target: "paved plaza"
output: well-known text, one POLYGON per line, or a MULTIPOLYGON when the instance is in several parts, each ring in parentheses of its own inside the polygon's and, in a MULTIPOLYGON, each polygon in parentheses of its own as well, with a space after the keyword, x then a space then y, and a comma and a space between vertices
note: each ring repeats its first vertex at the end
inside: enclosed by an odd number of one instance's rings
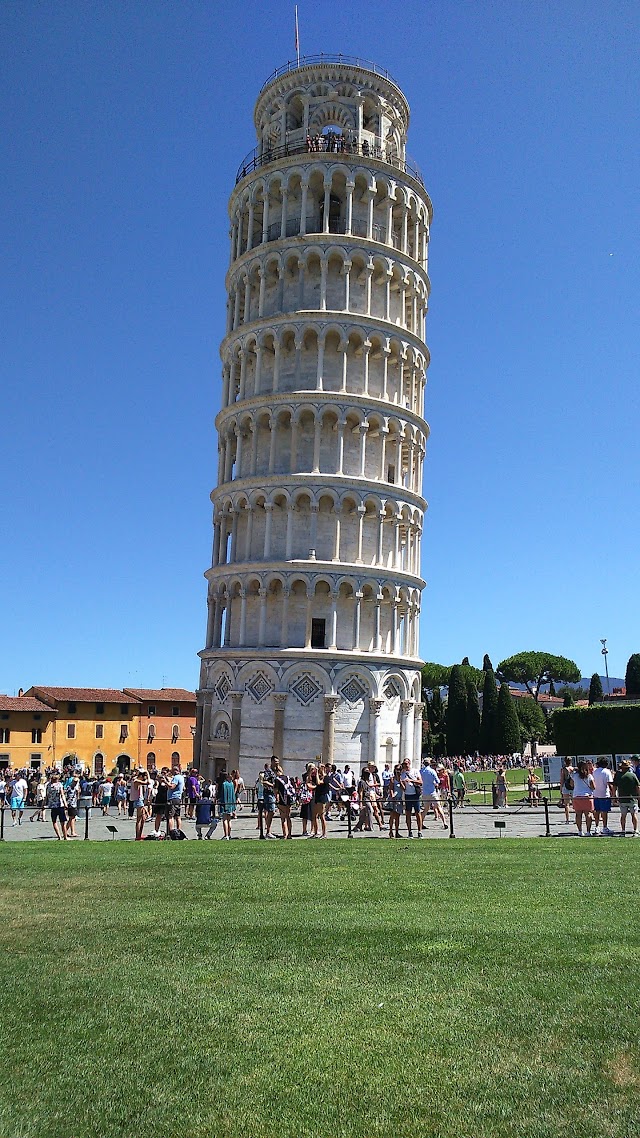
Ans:
MULTIPOLYGON (((502 838, 541 837, 546 835, 544 806, 533 808, 526 805, 511 806, 507 811, 471 805, 453 811, 453 831, 456 838, 485 838, 498 841, 502 838)), ((118 817, 114 809, 105 818, 99 809, 90 809, 88 825, 89 840, 104 841, 134 841, 135 823, 133 819, 118 817)), ((21 826, 12 827, 10 810, 4 809, 4 838, 6 843, 29 841, 56 841, 47 810, 45 822, 32 822, 28 820, 33 811, 30 807, 26 812, 21 826)), ((258 816, 246 805, 232 822, 232 840, 258 840, 258 816)), ((555 837, 577 837, 575 823, 565 824, 563 810, 554 804, 549 806, 550 836, 555 837)), ((423 833, 423 840, 447 840, 451 834, 431 817, 427 820, 423 833)), ((348 824, 337 820, 328 822, 327 839, 348 839, 348 824)), ((353 832, 354 840, 379 840, 388 838, 388 832, 376 829, 373 833, 353 832)), ((613 837, 620 837, 619 811, 615 809, 608 817, 613 837)), ((195 823, 183 817, 181 825, 188 839, 197 839, 195 823)), ((296 813, 293 818, 293 840, 316 840, 302 838, 302 823, 296 813)), ((77 820, 78 840, 84 840, 86 825, 85 810, 77 820)), ((276 814, 271 828, 277 840, 281 838, 280 820, 276 814)), ((211 840, 222 840, 222 825, 218 826, 211 840)), ((407 840, 406 825, 402 819, 400 840, 407 840)), ((153 820, 145 825, 145 835, 153 831, 153 820)))

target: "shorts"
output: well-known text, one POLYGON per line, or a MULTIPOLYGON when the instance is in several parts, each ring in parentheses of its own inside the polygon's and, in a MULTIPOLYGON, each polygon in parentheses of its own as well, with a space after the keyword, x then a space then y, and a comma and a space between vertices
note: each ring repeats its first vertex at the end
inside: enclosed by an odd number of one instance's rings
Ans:
POLYGON ((597 812, 606 814, 611 811, 611 798, 594 798, 594 808, 597 812))
POLYGON ((51 807, 51 820, 53 824, 57 821, 65 825, 67 818, 66 811, 64 807, 51 807))
POLYGON ((418 815, 420 812, 421 800, 419 796, 413 796, 405 795, 405 810, 408 812, 414 812, 418 815))
POLYGON ((13 811, 20 811, 24 809, 24 798, 10 798, 10 809, 13 811))
POLYGON ((75 819, 78 815, 78 807, 69 805, 68 804, 67 809, 69 819, 75 819))
POLYGON ((591 812, 594 808, 594 802, 592 796, 577 796, 573 798, 573 805, 574 811, 583 812, 591 812))
POLYGON ((327 805, 329 802, 329 795, 325 792, 319 793, 321 794, 316 793, 315 798, 315 803, 318 805, 327 805))
POLYGON ((139 798, 132 802, 132 806, 136 809, 143 809, 145 806, 145 802, 143 798, 139 798))
POLYGON ((271 813, 275 813, 275 795, 265 792, 263 798, 263 811, 271 813))
POLYGON ((620 814, 621 818, 629 814, 635 817, 638 813, 638 804, 636 800, 632 800, 630 801, 620 801, 620 814))
POLYGON ((436 792, 432 794, 423 794, 422 799, 423 804, 428 804, 440 801, 440 794, 436 792))
POLYGON ((101 800, 101 807, 106 808, 110 807, 111 802, 111 798, 112 797, 108 796, 109 797, 103 796, 101 800))
POLYGON ((403 805, 401 796, 396 796, 389 799, 389 808, 391 812, 398 815, 402 813, 403 805))
POLYGON ((169 818, 174 819, 179 819, 181 815, 181 801, 175 801, 167 803, 169 812, 168 814, 169 818))

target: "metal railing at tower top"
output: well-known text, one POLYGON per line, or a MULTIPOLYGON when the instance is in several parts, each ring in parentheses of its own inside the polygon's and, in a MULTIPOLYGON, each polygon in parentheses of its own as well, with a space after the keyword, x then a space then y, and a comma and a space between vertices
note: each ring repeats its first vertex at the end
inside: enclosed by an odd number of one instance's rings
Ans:
POLYGON ((304 153, 313 157, 330 153, 347 158, 354 156, 380 161, 408 175, 417 181, 424 187, 424 180, 418 166, 409 159, 402 159, 365 140, 359 144, 336 135, 330 134, 320 136, 321 145, 310 145, 308 140, 291 140, 280 146, 256 147, 247 155, 239 167, 236 176, 236 184, 249 174, 262 166, 288 156, 304 153))
POLYGON ((316 55, 302 56, 298 59, 287 61, 287 63, 275 69, 269 76, 260 89, 260 93, 276 79, 288 73, 308 66, 328 64, 335 64, 354 67, 371 72, 391 83, 402 93, 399 85, 386 69, 381 68, 372 61, 356 57, 340 54, 322 54, 316 55))

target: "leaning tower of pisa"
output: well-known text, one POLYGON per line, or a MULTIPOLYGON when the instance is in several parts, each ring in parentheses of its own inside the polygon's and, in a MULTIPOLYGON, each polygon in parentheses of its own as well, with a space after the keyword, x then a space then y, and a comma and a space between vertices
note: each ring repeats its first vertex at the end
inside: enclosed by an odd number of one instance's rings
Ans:
POLYGON ((393 78, 369 62, 325 55, 277 69, 259 92, 254 117, 258 143, 240 166, 228 206, 231 226, 226 334, 221 346, 224 396, 216 421, 219 454, 217 488, 212 492, 214 534, 212 564, 208 572, 207 644, 202 651, 195 754, 203 772, 238 766, 248 782, 274 752, 292 774, 313 758, 355 766, 419 758, 422 721, 418 632, 421 594, 422 472, 428 428, 423 416, 428 351, 424 339, 429 287, 427 253, 432 207, 418 169, 406 157, 409 105, 393 78))

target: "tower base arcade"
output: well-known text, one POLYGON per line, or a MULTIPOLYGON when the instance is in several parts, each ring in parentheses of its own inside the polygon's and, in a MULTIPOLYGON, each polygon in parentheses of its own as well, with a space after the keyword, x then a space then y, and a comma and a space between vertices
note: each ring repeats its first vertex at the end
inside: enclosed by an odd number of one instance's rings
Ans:
POLYGON ((209 659, 203 651, 201 689, 198 693, 198 725, 200 765, 202 773, 213 778, 222 767, 239 769, 247 785, 251 787, 264 763, 275 753, 291 776, 301 775, 307 762, 321 760, 325 763, 348 764, 357 771, 367 761, 381 768, 407 758, 418 763, 421 751, 423 706, 420 701, 420 672, 416 662, 407 666, 395 659, 358 660, 327 654, 323 661, 310 661, 308 654, 283 651, 221 659, 219 653, 209 659))

